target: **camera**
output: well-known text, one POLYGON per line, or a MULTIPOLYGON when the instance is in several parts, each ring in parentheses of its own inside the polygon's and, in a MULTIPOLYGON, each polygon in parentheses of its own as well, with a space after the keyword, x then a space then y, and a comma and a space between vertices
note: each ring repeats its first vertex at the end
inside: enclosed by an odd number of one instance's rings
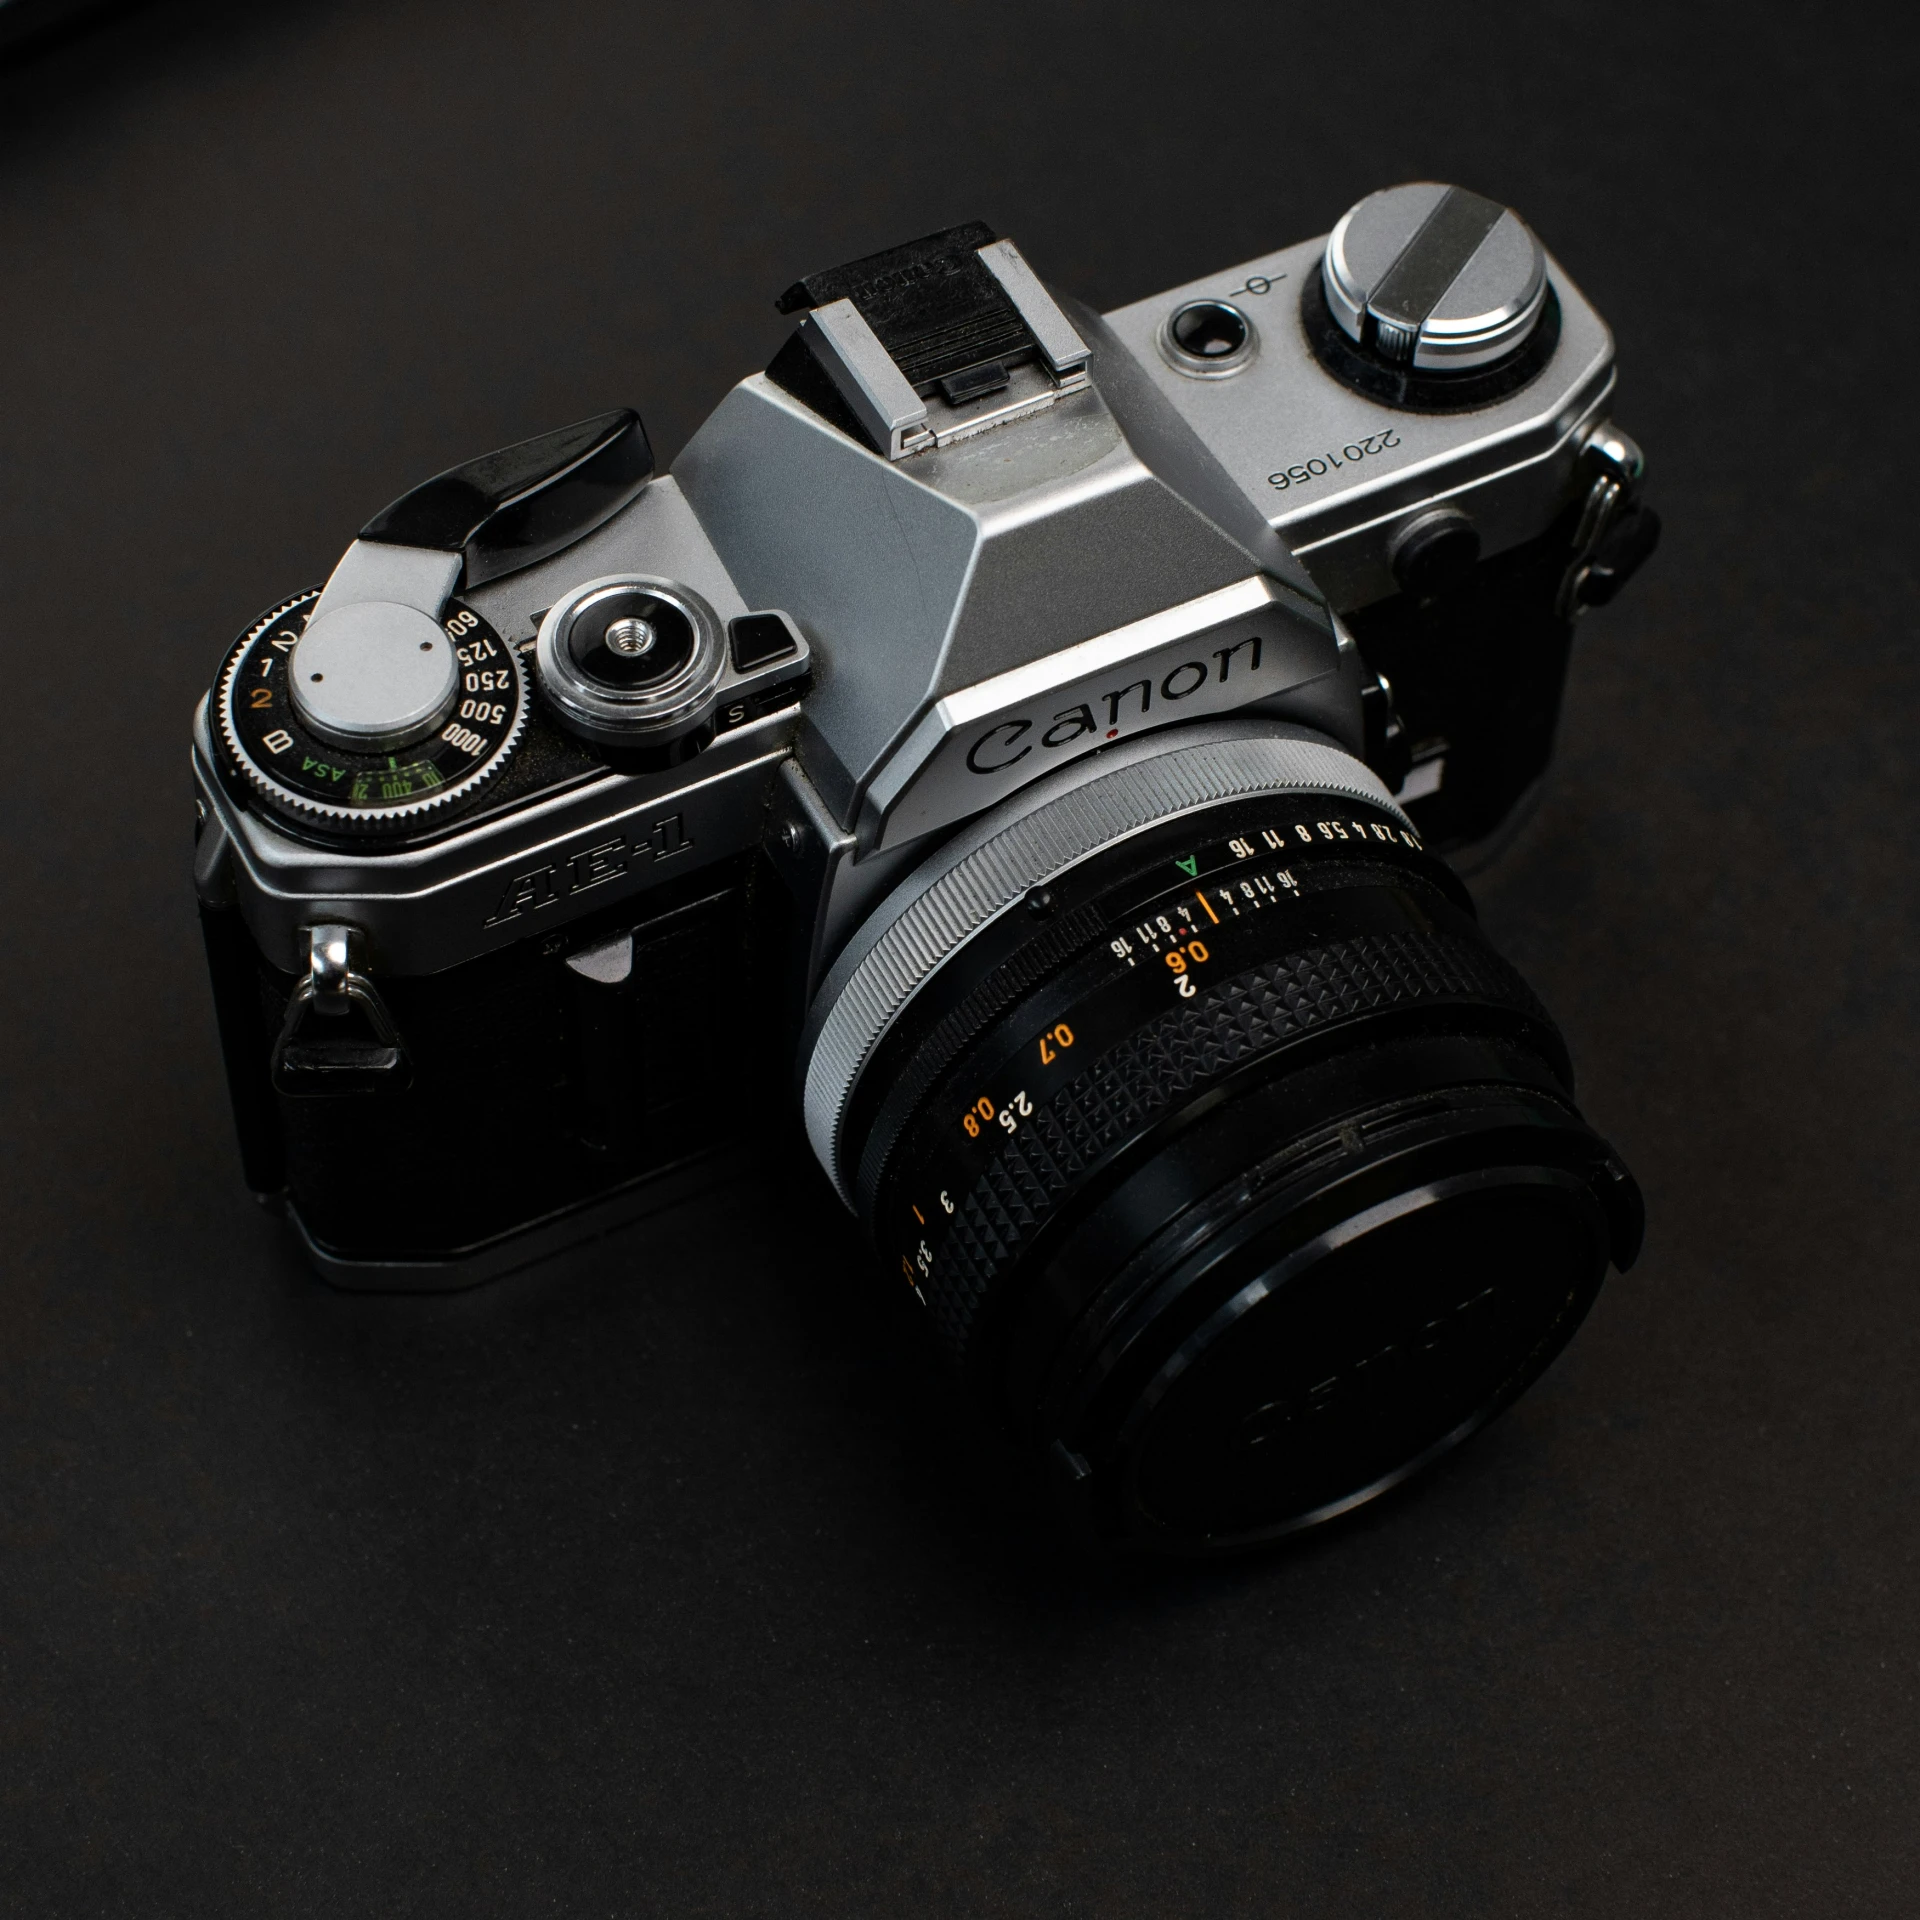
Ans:
POLYGON ((1637 1185, 1577 1109, 1566 1045, 1539 1000, 1482 935, 1460 876, 1524 819, 1547 769, 1577 619, 1617 591, 1658 537, 1634 444, 1610 424, 1614 347, 1602 321, 1516 213, 1467 190, 1424 182, 1375 193, 1313 239, 1102 316, 1048 290, 1010 240, 972 223, 805 278, 777 301, 796 325, 766 370, 739 383, 660 476, 637 413, 619 409, 442 472, 368 521, 325 582, 264 612, 236 640, 195 720, 196 884, 244 1171, 337 1286, 464 1287, 668 1207, 765 1177, 768 1153, 809 1150, 968 1384, 1043 1465, 1068 1528, 1095 1545, 1204 1552, 1272 1538, 1346 1511, 1409 1476, 1491 1419, 1548 1366, 1643 1232, 1637 1185))

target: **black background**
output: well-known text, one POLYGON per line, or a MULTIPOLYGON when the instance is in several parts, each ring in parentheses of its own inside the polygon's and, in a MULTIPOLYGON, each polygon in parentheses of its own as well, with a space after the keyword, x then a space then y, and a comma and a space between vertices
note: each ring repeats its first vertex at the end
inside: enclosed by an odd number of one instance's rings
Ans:
POLYGON ((0 1393, 0 1887, 31 1914, 1900 1914, 1920 1903, 1916 951, 1912 494, 1915 291, 1904 184, 1915 47, 1835 4, 1773 26, 1756 10, 1234 6, 390 5, 149 5, 0 70, 0 621, 4 627, 0 1393), (632 400, 667 456, 784 334, 771 297, 799 273, 971 216, 1010 230, 1052 281, 1110 306, 1322 230, 1362 191, 1413 176, 1455 179, 1518 204, 1616 329, 1624 374, 1616 417, 1648 447, 1668 543, 1626 597, 1583 630, 1554 792, 1523 840, 1477 888, 1490 929, 1564 1022, 1590 1113, 1640 1173, 1652 1217, 1648 1254, 1519 1409, 1423 1487, 1300 1549, 1229 1570, 1082 1569, 1053 1550, 807 1172, 525 1280, 450 1301, 368 1301, 326 1293, 240 1189, 188 891, 187 716, 231 632, 259 607, 322 575, 369 511, 452 460, 632 400))

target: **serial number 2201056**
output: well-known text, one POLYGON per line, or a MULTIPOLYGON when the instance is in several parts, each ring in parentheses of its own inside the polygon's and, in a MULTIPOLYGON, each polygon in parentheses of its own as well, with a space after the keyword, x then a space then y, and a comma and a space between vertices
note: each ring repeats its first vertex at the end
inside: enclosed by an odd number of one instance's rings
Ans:
POLYGON ((1267 476, 1268 483, 1278 491, 1307 484, 1332 472, 1401 445, 1396 429, 1387 429, 1363 437, 1340 448, 1273 472, 1267 476))

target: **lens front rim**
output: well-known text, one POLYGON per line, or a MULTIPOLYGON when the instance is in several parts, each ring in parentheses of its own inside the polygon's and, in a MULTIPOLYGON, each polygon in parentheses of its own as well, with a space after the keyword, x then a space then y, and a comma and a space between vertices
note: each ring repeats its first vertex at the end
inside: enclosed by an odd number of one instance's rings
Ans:
POLYGON ((1022 1263, 1025 1282, 1000 1288, 1000 1310, 984 1317, 981 1360, 990 1348, 1002 1406, 1013 1428, 1031 1438, 1077 1427, 1086 1411, 1077 1383, 1124 1333, 1167 1281, 1209 1247, 1222 1256, 1283 1217, 1305 1238, 1380 1197, 1394 1180, 1415 1184, 1495 1161, 1555 1165, 1588 1177, 1606 1205, 1623 1267, 1639 1242, 1631 1211, 1619 1207, 1601 1163, 1608 1151, 1580 1118, 1559 1077, 1528 1039, 1502 1024, 1442 1013, 1437 1024, 1418 1008, 1355 1031, 1336 1028, 1254 1064, 1166 1116, 1038 1232, 1022 1263))
MULTIPOLYGON (((1091 1442, 1107 1464, 1103 1519, 1117 1543, 1198 1555, 1230 1551, 1289 1536, 1351 1512, 1412 1479, 1492 1421, 1536 1381, 1578 1331, 1604 1280, 1608 1262, 1608 1222, 1590 1184, 1576 1173, 1559 1167, 1502 1163, 1411 1185, 1307 1238, 1273 1266, 1235 1288, 1155 1369, 1143 1387, 1124 1396, 1124 1412, 1103 1445, 1091 1442), (1255 1524, 1204 1531, 1167 1521, 1143 1488, 1158 1424, 1187 1377, 1264 1305, 1284 1306, 1285 1291, 1367 1237, 1469 1198, 1505 1197, 1530 1191, 1559 1201, 1586 1232, 1586 1267, 1543 1291, 1553 1310, 1493 1386, 1474 1392, 1469 1409, 1383 1471, 1363 1471, 1358 1485, 1255 1524)), ((1082 1387, 1085 1422, 1104 1382, 1082 1387)), ((1241 1237, 1241 1249, 1274 1233, 1273 1224, 1241 1237)), ((1230 1252, 1205 1260, 1202 1267, 1235 1263, 1230 1252)))

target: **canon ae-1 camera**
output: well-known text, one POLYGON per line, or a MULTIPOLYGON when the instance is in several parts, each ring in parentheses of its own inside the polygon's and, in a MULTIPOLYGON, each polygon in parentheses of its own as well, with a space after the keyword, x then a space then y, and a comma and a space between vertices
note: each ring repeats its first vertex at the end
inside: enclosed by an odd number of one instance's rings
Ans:
POLYGON ((235 643, 196 719, 197 887, 247 1180, 284 1209, 326 1279, 373 1289, 464 1286, 687 1197, 753 1179, 755 1139, 804 1139, 963 1376, 1045 1463, 1070 1526, 1091 1542, 1197 1551, 1269 1538, 1354 1507, 1482 1426, 1548 1365, 1642 1233, 1636 1184, 1576 1109, 1567 1047, 1541 1003, 1480 933, 1458 870, 1511 829, 1547 769, 1575 623, 1652 549, 1638 450, 1609 423, 1614 351, 1603 321, 1515 213, 1462 189, 1416 183, 1363 200, 1332 231, 1102 316, 1051 294, 1010 240, 970 224, 799 281, 777 303, 797 324, 769 367, 735 387, 662 477, 635 412, 619 410, 448 470, 369 520, 324 583, 264 612, 235 643))

